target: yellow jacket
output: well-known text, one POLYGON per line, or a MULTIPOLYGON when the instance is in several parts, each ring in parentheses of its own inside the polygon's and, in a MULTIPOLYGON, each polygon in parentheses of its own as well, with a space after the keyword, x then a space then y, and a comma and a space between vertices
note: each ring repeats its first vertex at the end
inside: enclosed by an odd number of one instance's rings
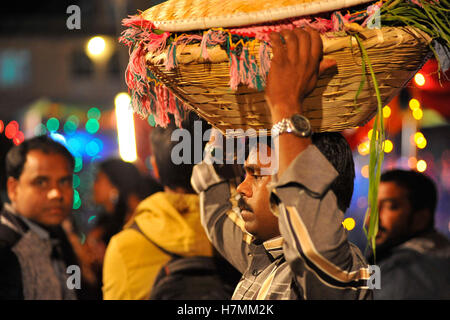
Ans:
POLYGON ((124 299, 129 300, 148 299, 155 277, 163 265, 170 260, 170 256, 163 252, 150 242, 138 231, 128 227, 135 221, 144 234, 161 247, 171 252, 184 256, 212 256, 212 247, 200 223, 200 216, 199 199, 197 195, 160 192, 149 197, 140 203, 134 215, 121 232, 112 237, 106 250, 103 269, 103 299, 108 300, 124 299))

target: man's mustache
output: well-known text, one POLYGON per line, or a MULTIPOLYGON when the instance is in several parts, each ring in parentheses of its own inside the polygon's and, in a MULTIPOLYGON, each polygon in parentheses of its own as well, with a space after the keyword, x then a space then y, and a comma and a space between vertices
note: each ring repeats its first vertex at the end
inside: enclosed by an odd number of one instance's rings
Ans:
POLYGON ((251 206, 246 202, 242 196, 240 196, 240 198, 238 200, 238 207, 239 207, 242 212, 243 210, 253 212, 253 210, 251 206))

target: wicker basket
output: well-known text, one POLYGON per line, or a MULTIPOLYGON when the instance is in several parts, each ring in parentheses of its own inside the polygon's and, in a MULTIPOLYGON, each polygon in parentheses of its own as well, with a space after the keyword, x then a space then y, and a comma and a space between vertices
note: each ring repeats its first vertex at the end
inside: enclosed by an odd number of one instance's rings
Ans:
MULTIPOLYGON (((271 125, 268 109, 264 97, 264 92, 241 85, 235 90, 230 89, 230 60, 226 51, 219 45, 207 48, 209 58, 206 62, 202 57, 200 44, 194 44, 176 48, 177 67, 168 71, 164 64, 169 52, 148 52, 145 57, 150 72, 178 98, 224 134, 226 129, 269 129, 271 125)), ((363 125, 373 117, 377 109, 377 101, 373 84, 368 71, 363 75, 361 53, 355 38, 345 34, 328 33, 323 35, 324 57, 337 60, 337 68, 323 75, 319 80, 316 89, 304 100, 304 114, 310 119, 314 132, 337 131, 363 125), (355 100, 363 77, 364 81, 363 89, 355 100)), ((255 7, 260 4, 255 1, 225 1, 171 0, 145 11, 141 17, 150 21, 160 30, 177 32, 223 26, 239 26, 245 24, 276 20, 333 10, 367 1, 265 1, 263 9, 255 7)), ((411 78, 423 63, 428 51, 428 45, 431 40, 426 34, 410 27, 398 28, 384 27, 380 29, 365 29, 358 33, 368 53, 378 84, 383 103, 387 104, 411 78)), ((257 52, 261 43, 257 41, 248 49, 260 63, 257 52)))

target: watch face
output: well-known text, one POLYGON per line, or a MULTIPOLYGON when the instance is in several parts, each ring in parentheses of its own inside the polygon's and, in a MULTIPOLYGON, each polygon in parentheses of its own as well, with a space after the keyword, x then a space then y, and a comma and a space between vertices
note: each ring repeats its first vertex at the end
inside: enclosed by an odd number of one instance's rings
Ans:
POLYGON ((308 119, 301 115, 296 114, 291 117, 291 119, 292 123, 296 130, 305 135, 309 135, 311 128, 308 119))

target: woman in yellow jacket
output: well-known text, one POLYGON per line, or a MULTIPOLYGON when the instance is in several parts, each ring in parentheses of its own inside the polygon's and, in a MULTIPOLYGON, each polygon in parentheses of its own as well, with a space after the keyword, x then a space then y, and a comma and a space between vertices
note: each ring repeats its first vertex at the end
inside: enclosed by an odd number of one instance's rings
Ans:
POLYGON ((191 194, 174 193, 169 191, 156 193, 146 199, 137 207, 135 215, 127 224, 124 230, 112 237, 105 254, 103 277, 103 296, 105 300, 117 299, 126 300, 148 299, 156 276, 163 265, 172 258, 144 237, 149 238, 159 246, 170 252, 183 256, 212 256, 212 247, 200 223, 199 206, 199 200, 197 195, 191 194), (134 222, 142 232, 130 227, 134 222))
MULTIPOLYGON (((171 135, 178 128, 171 122, 167 128, 156 127, 151 130, 151 144, 153 152, 151 159, 154 173, 164 188, 164 192, 155 193, 141 202, 136 209, 134 214, 127 223, 122 231, 112 237, 106 250, 103 271, 103 299, 148 299, 155 279, 162 266, 172 258, 156 246, 158 246, 172 253, 183 256, 213 256, 213 249, 200 222, 200 211, 198 195, 193 191, 190 182, 193 163, 175 165, 172 156, 172 150, 178 143, 171 140, 171 135), (135 223, 140 231, 133 227, 135 223)), ((182 124, 193 137, 194 120, 200 119, 193 114, 182 124)))

